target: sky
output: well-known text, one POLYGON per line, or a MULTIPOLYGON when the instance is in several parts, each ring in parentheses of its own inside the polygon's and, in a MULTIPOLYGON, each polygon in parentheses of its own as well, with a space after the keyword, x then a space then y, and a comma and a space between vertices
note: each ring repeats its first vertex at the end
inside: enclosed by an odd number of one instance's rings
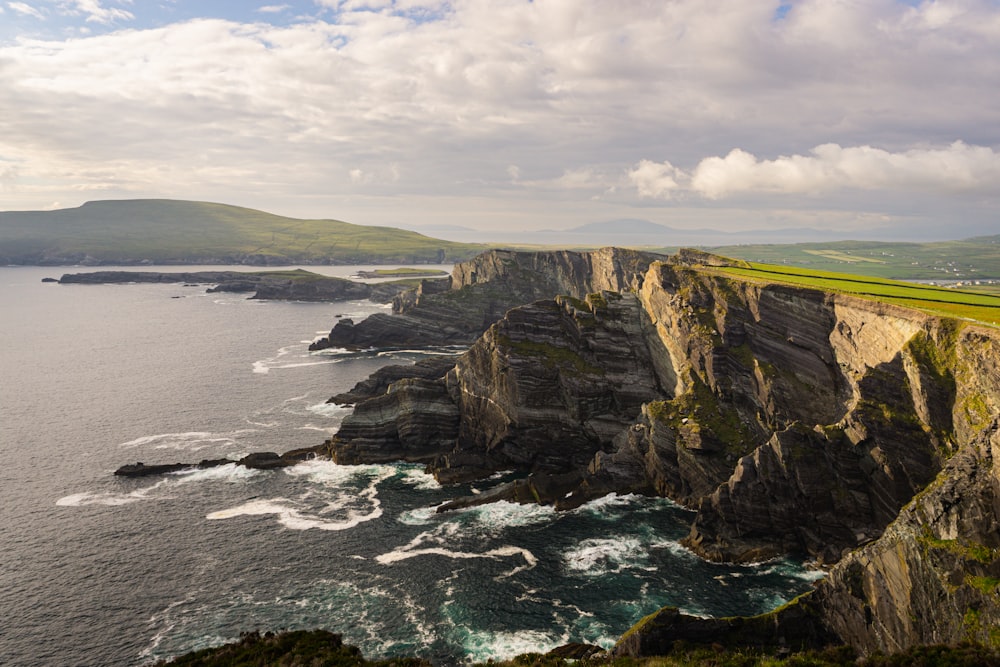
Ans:
POLYGON ((332 218, 363 224, 523 232, 639 218, 683 230, 810 230, 852 238, 931 240, 1000 233, 1000 0, 301 0, 270 4, 232 0, 0 0, 0 211, 70 208, 95 199, 171 198, 223 202, 297 217, 332 218))

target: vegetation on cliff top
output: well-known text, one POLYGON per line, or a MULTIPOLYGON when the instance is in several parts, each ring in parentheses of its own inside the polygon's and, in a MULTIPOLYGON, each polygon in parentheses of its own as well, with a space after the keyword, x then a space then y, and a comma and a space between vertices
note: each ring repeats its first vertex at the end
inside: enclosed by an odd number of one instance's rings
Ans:
POLYGON ((938 316, 972 320, 996 326, 1000 324, 1000 295, 876 278, 866 278, 855 275, 750 262, 740 266, 711 267, 715 270, 746 279, 808 287, 834 293, 847 294, 916 309, 938 316))
MULTIPOLYGON (((669 656, 642 658, 609 658, 600 654, 594 658, 571 659, 552 654, 527 654, 505 661, 490 661, 484 664, 493 667, 698 667, 973 667, 1000 667, 1000 651, 974 644, 922 646, 894 655, 876 654, 860 660, 849 647, 833 647, 823 650, 779 655, 742 649, 728 650, 722 646, 700 647, 678 642, 669 656)), ((158 662, 156 667, 268 667, 275 665, 290 667, 430 667, 431 663, 413 658, 398 658, 374 661, 366 660, 357 648, 342 643, 341 636, 322 630, 259 634, 255 632, 245 633, 238 642, 192 652, 171 660, 158 662)))
POLYGON ((729 257, 772 264, 781 264, 791 268, 822 271, 834 271, 885 278, 972 282, 1000 278, 1000 235, 962 240, 922 243, 859 241, 842 241, 823 243, 777 244, 759 244, 715 247, 712 252, 729 257))

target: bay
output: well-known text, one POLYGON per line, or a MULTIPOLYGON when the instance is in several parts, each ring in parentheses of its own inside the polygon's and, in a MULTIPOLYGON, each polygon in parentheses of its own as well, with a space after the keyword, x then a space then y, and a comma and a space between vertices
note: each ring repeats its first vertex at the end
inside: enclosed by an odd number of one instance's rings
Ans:
MULTIPOLYGON (((0 632, 0 665, 137 665, 237 638, 242 631, 317 628, 339 632, 370 656, 419 655, 445 665, 545 650, 572 640, 609 645, 636 620, 668 603, 705 616, 763 612, 808 589, 816 575, 787 560, 745 567, 705 563, 679 546, 691 514, 665 500, 613 496, 563 514, 542 507, 501 504, 439 516, 433 509, 448 498, 489 488, 497 479, 443 489, 417 465, 343 466, 316 460, 278 471, 251 471, 231 466, 136 480, 115 478, 114 469, 127 462, 169 463, 313 446, 333 433, 348 410, 324 404, 329 396, 348 388, 383 364, 416 361, 424 352, 309 354, 307 344, 341 317, 359 319, 384 308, 364 301, 333 304, 262 302, 180 285, 59 285, 40 282, 63 271, 50 268, 0 268, 0 546, 0 612, 7 621, 0 632)), ((358 267, 305 267, 334 275, 350 275, 358 267)))

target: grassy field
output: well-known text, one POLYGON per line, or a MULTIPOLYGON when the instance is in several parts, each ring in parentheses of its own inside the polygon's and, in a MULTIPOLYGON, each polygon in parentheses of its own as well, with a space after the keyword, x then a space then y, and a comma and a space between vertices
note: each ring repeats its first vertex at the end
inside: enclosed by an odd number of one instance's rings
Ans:
POLYGON ((770 244, 727 246, 712 248, 711 252, 725 256, 756 262, 798 267, 803 269, 823 271, 836 271, 854 274, 906 280, 931 280, 941 282, 971 282, 987 280, 1000 280, 1000 235, 955 241, 924 243, 897 243, 850 241, 808 244, 770 244))
POLYGON ((709 269, 718 271, 725 274, 762 282, 777 283, 809 287, 831 292, 848 294, 917 309, 936 315, 976 321, 994 326, 1000 326, 1000 293, 992 293, 909 283, 850 274, 752 262, 740 262, 730 266, 709 269))
POLYGON ((306 220, 283 217, 256 210, 220 204, 172 200, 92 201, 76 209, 0 213, 0 260, 9 263, 46 263, 48 259, 63 257, 78 261, 86 256, 100 262, 147 260, 154 263, 228 263, 243 261, 259 264, 273 264, 287 261, 340 264, 359 263, 445 263, 467 259, 484 250, 485 246, 437 240, 414 232, 386 227, 360 226, 334 220, 306 220))

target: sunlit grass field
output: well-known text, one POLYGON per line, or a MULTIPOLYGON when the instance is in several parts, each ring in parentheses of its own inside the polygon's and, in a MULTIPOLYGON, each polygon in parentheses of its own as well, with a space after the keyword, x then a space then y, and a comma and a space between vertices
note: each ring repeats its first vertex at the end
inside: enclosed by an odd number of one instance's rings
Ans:
POLYGON ((1000 278, 1000 235, 961 240, 921 243, 860 241, 843 241, 822 243, 772 244, 758 244, 716 247, 709 251, 720 255, 750 261, 792 267, 808 271, 831 271, 903 280, 968 281, 1000 278))
POLYGON ((911 283, 849 274, 751 262, 740 262, 736 265, 711 269, 727 274, 758 281, 810 287, 831 292, 853 295, 916 309, 936 315, 976 321, 994 326, 1000 326, 1000 293, 994 293, 911 283))

